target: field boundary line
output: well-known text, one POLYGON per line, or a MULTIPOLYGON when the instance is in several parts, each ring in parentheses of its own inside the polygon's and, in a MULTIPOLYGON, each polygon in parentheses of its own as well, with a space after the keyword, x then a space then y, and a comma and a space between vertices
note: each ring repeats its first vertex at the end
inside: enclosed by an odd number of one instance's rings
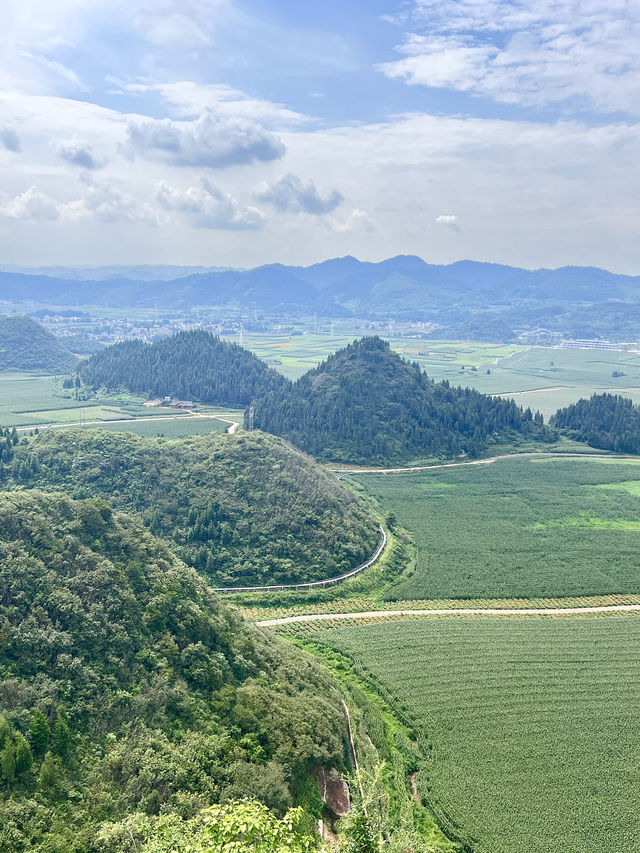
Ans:
POLYGON ((587 613, 640 612, 640 604, 612 605, 554 608, 513 608, 509 609, 493 608, 461 608, 439 609, 389 610, 342 613, 307 614, 285 617, 269 620, 261 620, 254 623, 260 627, 266 627, 296 623, 384 618, 399 616, 467 616, 471 615, 514 616, 567 615, 578 615, 587 613))

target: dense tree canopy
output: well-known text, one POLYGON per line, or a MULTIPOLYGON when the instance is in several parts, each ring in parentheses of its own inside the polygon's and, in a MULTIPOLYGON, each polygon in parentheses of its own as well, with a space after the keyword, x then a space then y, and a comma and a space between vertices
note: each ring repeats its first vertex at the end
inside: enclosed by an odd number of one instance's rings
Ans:
POLYGON ((209 332, 196 330, 181 332, 150 344, 135 340, 114 344, 101 351, 80 366, 79 375, 86 384, 111 390, 123 388, 133 392, 163 397, 168 396, 214 404, 237 406, 247 406, 253 397, 282 386, 285 379, 250 352, 236 344, 225 342, 209 332))
POLYGON ((244 623, 218 601, 201 578, 172 554, 166 544, 150 535, 136 518, 114 512, 104 500, 71 500, 65 495, 25 491, 0 494, 0 852, 83 853, 107 849, 98 838, 110 837, 110 851, 132 850, 129 835, 119 844, 109 828, 135 814, 177 813, 186 820, 212 804, 252 796, 282 815, 292 804, 297 788, 316 764, 342 767, 344 720, 340 703, 326 676, 300 653, 244 623))
POLYGON ((207 575, 216 586, 292 583, 339 575, 362 563, 374 552, 379 536, 377 524, 371 513, 349 491, 315 463, 279 438, 256 433, 227 436, 207 435, 178 440, 139 437, 131 434, 94 430, 50 430, 14 446, 12 435, 0 440, 8 444, 6 464, 0 464, 0 481, 5 488, 30 487, 63 491, 75 497, 103 497, 120 509, 138 511, 153 532, 174 542, 181 557, 207 575))
POLYGON ((434 383, 417 366, 393 353, 387 343, 374 336, 355 342, 331 356, 317 368, 308 372, 294 383, 269 393, 255 401, 255 426, 288 439, 317 458, 361 463, 384 462, 397 463, 430 456, 454 456, 463 451, 470 455, 478 455, 491 443, 525 436, 545 440, 550 436, 539 415, 520 408, 512 401, 491 397, 470 389, 449 387, 448 382, 434 383))
POLYGON ((589 400, 583 399, 565 408, 558 410, 552 419, 552 424, 578 440, 587 442, 590 446, 617 452, 636 453, 640 452, 640 406, 634 405, 630 399, 621 396, 607 394, 594 394, 589 400))
POLYGON ((40 371, 48 373, 63 373, 75 368, 78 360, 54 335, 28 317, 17 316, 0 319, 0 371, 40 371))

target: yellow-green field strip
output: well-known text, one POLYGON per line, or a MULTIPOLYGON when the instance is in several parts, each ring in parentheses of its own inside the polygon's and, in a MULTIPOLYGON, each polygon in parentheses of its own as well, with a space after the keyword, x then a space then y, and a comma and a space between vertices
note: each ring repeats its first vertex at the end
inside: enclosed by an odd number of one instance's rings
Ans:
POLYGON ((386 610, 344 613, 305 614, 258 621, 254 623, 260 627, 272 627, 295 623, 371 620, 403 617, 456 616, 567 616, 589 614, 625 613, 640 611, 640 604, 610 605, 555 608, 473 608, 425 609, 406 609, 386 610))

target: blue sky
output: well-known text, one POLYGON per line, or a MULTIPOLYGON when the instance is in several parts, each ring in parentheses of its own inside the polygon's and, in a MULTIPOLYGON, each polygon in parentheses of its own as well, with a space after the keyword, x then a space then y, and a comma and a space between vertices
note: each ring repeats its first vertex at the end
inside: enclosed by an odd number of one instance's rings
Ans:
POLYGON ((302 3, 289 0, 60 0, 0 0, 4 28, 0 38, 0 264, 170 263, 251 266, 267 262, 308 263, 347 253, 374 260, 399 253, 414 253, 439 264, 469 257, 533 267, 585 263, 640 274, 640 170, 640 5, 623 0, 421 0, 302 3))

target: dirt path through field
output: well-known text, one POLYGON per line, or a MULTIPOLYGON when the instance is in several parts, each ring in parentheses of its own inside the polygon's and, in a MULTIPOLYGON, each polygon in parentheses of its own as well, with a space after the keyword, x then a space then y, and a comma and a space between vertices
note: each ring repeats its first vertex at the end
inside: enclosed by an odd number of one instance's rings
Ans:
POLYGON ((476 460, 452 461, 422 466, 387 468, 367 468, 336 471, 339 480, 345 476, 353 476, 361 474, 375 473, 380 474, 409 473, 435 469, 468 466, 488 465, 501 460, 519 458, 577 458, 600 459, 612 459, 624 461, 638 461, 639 456, 589 453, 569 453, 550 451, 533 451, 521 453, 504 454, 476 460))
POLYGON ((384 618, 399 616, 489 616, 535 616, 552 615, 556 616, 621 612, 640 612, 640 604, 613 605, 555 608, 523 608, 519 609, 479 608, 419 609, 355 612, 357 613, 340 613, 312 614, 284 617, 276 619, 259 621, 254 624, 263 627, 268 627, 293 623, 384 618))

